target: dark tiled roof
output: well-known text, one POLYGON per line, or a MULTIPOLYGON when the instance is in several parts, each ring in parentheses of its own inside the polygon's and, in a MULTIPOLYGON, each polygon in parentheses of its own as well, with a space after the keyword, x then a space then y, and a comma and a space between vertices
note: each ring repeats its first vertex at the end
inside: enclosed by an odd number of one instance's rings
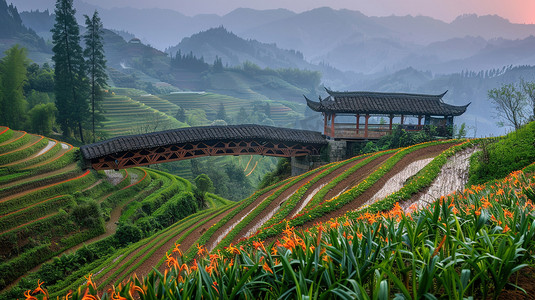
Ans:
POLYGON ((336 92, 328 90, 329 96, 325 99, 318 102, 313 101, 305 97, 308 105, 312 110, 320 112, 346 113, 373 114, 394 114, 417 115, 459 116, 464 113, 470 103, 464 106, 456 106, 447 104, 443 102, 442 97, 447 93, 436 95, 393 93, 363 92, 336 92))
POLYGON ((320 132, 309 131, 258 125, 229 125, 227 126, 219 126, 189 127, 138 135, 124 136, 114 138, 89 145, 85 145, 80 148, 85 159, 90 159, 124 151, 145 149, 176 144, 209 141, 249 140, 287 142, 310 144, 327 144, 326 140, 320 132))

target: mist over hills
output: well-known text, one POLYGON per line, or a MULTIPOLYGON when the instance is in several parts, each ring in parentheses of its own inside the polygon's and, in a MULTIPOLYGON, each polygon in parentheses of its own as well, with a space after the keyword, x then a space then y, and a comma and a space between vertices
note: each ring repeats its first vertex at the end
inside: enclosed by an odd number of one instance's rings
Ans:
MULTIPOLYGON (((102 9, 77 1, 79 18, 98 9, 106 28, 114 29, 106 33, 106 53, 116 81, 125 86, 133 86, 142 82, 155 84, 163 81, 180 89, 193 90, 204 89, 239 97, 278 98, 303 102, 301 94, 320 96, 321 90, 287 85, 281 78, 251 78, 239 72, 229 71, 209 75, 182 70, 169 72, 171 57, 179 51, 184 54, 189 53, 211 65, 217 56, 225 66, 240 67, 246 60, 262 68, 292 68, 322 72, 322 86, 337 90, 363 90, 393 92, 437 93, 450 90, 444 99, 449 103, 459 105, 473 102, 466 114, 460 120, 479 130, 473 130, 479 135, 496 135, 505 131, 495 126, 486 94, 488 90, 519 79, 534 80, 530 65, 534 65, 535 25, 514 24, 498 16, 464 15, 449 23, 423 16, 409 16, 370 17, 355 11, 320 8, 301 13, 295 13, 285 9, 269 10, 237 9, 224 16, 210 15, 187 16, 171 10, 157 9, 144 10, 129 8, 102 9), (134 37, 141 38, 142 44, 127 43, 134 37)), ((22 22, 46 39, 53 22, 52 14, 33 11, 21 13, 22 22)))

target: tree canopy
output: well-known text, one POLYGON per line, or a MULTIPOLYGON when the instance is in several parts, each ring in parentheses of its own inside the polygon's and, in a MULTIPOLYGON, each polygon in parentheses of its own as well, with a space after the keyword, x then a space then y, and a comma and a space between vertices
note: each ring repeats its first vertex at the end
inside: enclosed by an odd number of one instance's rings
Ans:
MULTIPOLYGON (((505 120, 506 124, 515 128, 518 129, 528 120, 528 113, 526 110, 527 98, 522 88, 514 84, 505 84, 498 88, 492 89, 488 91, 488 97, 495 107, 497 117, 505 120)), ((505 125, 503 122, 498 124, 505 125)))
POLYGON ((89 88, 85 71, 85 63, 80 42, 79 28, 75 18, 75 10, 73 7, 73 0, 57 0, 55 11, 55 24, 52 30, 53 36, 53 60, 55 64, 55 83, 56 105, 58 112, 58 116, 57 121, 60 125, 64 135, 70 135, 77 126, 82 143, 84 141, 82 125, 87 119, 89 115, 89 106, 87 100, 87 96, 89 88))
POLYGON ((106 62, 103 45, 103 25, 97 11, 95 11, 91 18, 84 14, 87 31, 84 36, 85 46, 84 55, 86 59, 87 69, 89 79, 90 89, 91 116, 92 128, 92 137, 94 143, 95 141, 95 123, 101 119, 100 113, 102 110, 100 103, 102 99, 102 90, 107 85, 106 62))

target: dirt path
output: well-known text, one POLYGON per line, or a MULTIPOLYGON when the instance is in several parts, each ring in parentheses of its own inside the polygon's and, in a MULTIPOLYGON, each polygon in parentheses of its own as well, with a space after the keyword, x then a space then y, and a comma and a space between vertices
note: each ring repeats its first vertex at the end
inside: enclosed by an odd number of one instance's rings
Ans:
POLYGON ((24 168, 20 169, 23 170, 27 170, 36 168, 50 163, 60 158, 68 152, 72 150, 73 148, 71 145, 60 143, 62 148, 54 155, 48 159, 37 164, 28 166, 24 168))
MULTIPOLYGON (((272 201, 270 205, 260 214, 256 217, 246 226, 242 230, 233 241, 233 243, 237 243, 239 239, 246 237, 254 233, 267 221, 276 213, 281 206, 286 201, 302 186, 308 182, 311 178, 307 177, 295 184, 284 192, 278 197, 272 201)), ((293 209, 289 212, 288 216, 291 216, 299 212, 302 205, 308 199, 313 197, 319 190, 322 187, 347 170, 364 160, 366 158, 363 158, 339 167, 335 165, 330 168, 336 168, 336 169, 309 187, 303 196, 293 209)), ((327 169, 320 173, 315 173, 313 177, 319 176, 321 174, 331 169, 327 169)))
POLYGON ((458 190, 463 190, 468 180, 469 158, 478 149, 474 148, 470 148, 460 152, 449 158, 446 164, 442 168, 437 177, 429 187, 422 192, 415 195, 410 199, 399 204, 408 212, 410 207, 414 204, 416 204, 412 209, 424 207, 432 203, 443 195, 447 195, 458 190))
POLYGON ((128 176, 128 174, 126 170, 124 176, 120 171, 110 170, 104 170, 104 172, 106 175, 106 180, 111 184, 114 186, 118 185, 123 180, 128 176))

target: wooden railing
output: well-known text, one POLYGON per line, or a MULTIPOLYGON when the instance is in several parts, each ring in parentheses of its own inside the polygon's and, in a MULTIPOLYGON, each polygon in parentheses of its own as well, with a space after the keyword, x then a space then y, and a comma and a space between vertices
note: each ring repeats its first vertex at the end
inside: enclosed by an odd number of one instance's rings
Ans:
MULTIPOLYGON (((382 137, 391 133, 390 126, 389 124, 368 124, 367 136, 366 133, 364 124, 360 124, 358 130, 355 123, 335 123, 335 138, 340 139, 378 139, 382 137)), ((424 129, 424 125, 394 125, 393 129, 400 126, 407 131, 418 131, 424 129)), ((327 135, 331 136, 330 135, 330 128, 327 128, 327 135)))

